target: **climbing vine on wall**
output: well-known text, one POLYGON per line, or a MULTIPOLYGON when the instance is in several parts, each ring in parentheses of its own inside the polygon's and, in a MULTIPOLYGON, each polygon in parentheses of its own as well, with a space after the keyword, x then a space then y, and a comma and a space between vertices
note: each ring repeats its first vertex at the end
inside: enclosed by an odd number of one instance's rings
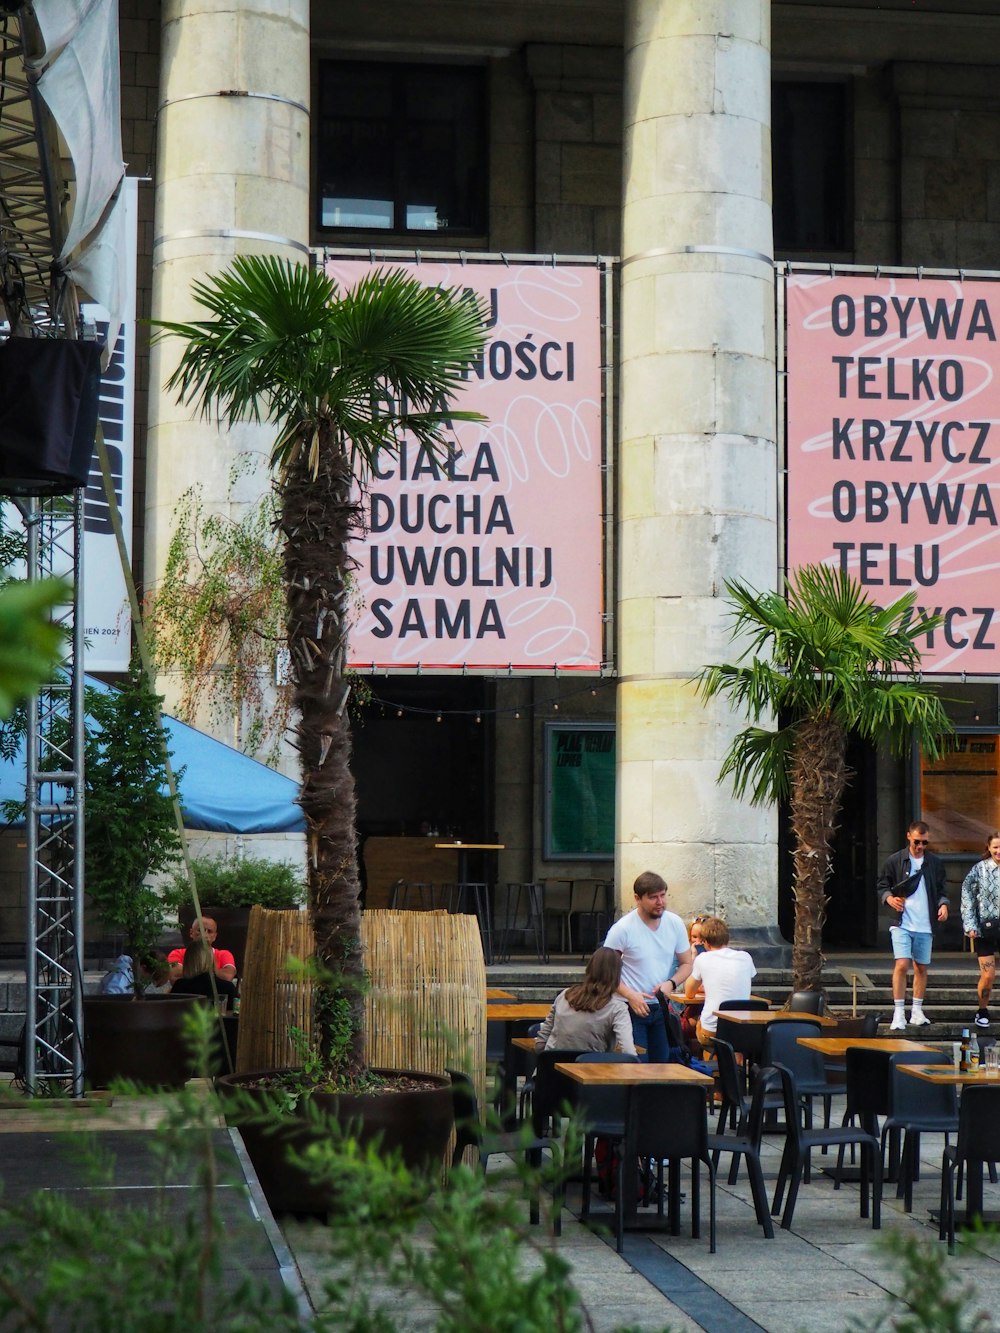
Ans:
MULTIPOLYGON (((276 662, 285 643, 283 570, 281 551, 274 531, 275 501, 270 490, 237 517, 206 510, 202 489, 196 484, 182 495, 174 511, 174 527, 162 581, 146 602, 146 623, 158 672, 177 672, 182 686, 178 714, 189 723, 204 708, 215 724, 235 726, 238 747, 273 763, 290 718, 291 690, 276 682, 276 662)), ((237 463, 230 480, 232 486, 247 465, 237 463)))

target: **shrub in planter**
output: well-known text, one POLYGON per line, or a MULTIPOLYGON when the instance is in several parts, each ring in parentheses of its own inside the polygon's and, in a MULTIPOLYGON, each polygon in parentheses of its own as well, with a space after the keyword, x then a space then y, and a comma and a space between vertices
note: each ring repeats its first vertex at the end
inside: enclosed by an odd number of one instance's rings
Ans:
MULTIPOLYGON (((191 858, 191 865, 203 913, 217 922, 219 945, 234 954, 238 973, 242 974, 245 955, 250 909, 256 905, 275 910, 298 908, 306 894, 302 872, 289 862, 277 862, 242 854, 231 857, 200 856, 191 858)), ((195 914, 187 874, 176 873, 172 878, 164 894, 165 901, 176 908, 182 945, 186 946, 195 914)))

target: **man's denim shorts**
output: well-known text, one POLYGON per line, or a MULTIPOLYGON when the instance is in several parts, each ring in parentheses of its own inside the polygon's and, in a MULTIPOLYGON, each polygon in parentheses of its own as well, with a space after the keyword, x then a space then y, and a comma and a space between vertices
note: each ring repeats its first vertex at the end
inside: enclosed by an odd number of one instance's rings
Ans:
POLYGON ((889 929, 895 959, 908 959, 924 965, 930 964, 933 935, 929 932, 914 932, 895 925, 889 929))

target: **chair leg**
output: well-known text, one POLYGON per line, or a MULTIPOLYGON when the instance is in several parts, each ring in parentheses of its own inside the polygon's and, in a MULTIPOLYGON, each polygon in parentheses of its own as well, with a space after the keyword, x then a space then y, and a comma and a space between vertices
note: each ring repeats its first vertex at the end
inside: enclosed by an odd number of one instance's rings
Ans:
POLYGON ((624 1177, 625 1154, 623 1150, 619 1158, 616 1175, 615 1221, 616 1227, 616 1249, 618 1254, 623 1253, 624 1233, 624 1177))
POLYGON ((587 1134, 585 1138, 584 1145, 583 1178, 582 1186, 581 1217, 585 1218, 589 1217, 591 1196, 592 1178, 592 1167, 596 1144, 596 1136, 587 1134))
POLYGON ((883 1179, 881 1153, 877 1147, 873 1146, 871 1150, 872 1158, 872 1220, 873 1230, 881 1230, 881 1205, 883 1186, 883 1179))
POLYGON ((788 1192, 781 1220, 781 1228, 790 1231, 801 1178, 803 1174, 804 1164, 796 1154, 794 1162, 788 1178, 788 1192))
POLYGON ((788 1179, 793 1151, 790 1140, 786 1140, 779 1167, 775 1191, 771 1208, 771 1215, 778 1216, 781 1212, 783 1198, 788 1179))
POLYGON ((765 1185, 761 1163, 759 1157, 752 1153, 746 1153, 746 1163, 757 1219, 762 1228, 767 1239, 774 1239, 774 1232, 767 1201, 765 1185))
POLYGON ((692 1239, 700 1239, 700 1171, 698 1159, 693 1158, 691 1168, 691 1184, 692 1200, 691 1204, 692 1234, 692 1239))
POLYGON ((710 1254, 716 1253, 716 1170, 706 1155, 705 1161, 709 1174, 710 1208, 710 1254))

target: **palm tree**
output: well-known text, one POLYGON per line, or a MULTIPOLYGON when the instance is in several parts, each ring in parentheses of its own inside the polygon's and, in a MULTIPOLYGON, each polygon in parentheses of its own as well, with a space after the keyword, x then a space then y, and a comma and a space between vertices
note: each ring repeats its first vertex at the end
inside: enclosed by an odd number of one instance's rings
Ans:
POLYGON ((294 733, 301 764, 300 803, 307 823, 307 879, 317 959, 327 979, 318 985, 316 1020, 321 1052, 332 1068, 352 1078, 363 1069, 363 977, 353 781, 345 677, 351 561, 348 544, 360 525, 357 485, 364 482, 380 450, 396 450, 404 430, 427 450, 439 450, 451 421, 478 417, 449 409, 450 398, 461 388, 463 367, 483 350, 484 321, 476 299, 458 289, 428 288, 398 270, 373 272, 344 294, 319 270, 273 257, 240 256, 227 270, 193 286, 193 295, 210 317, 189 324, 158 321, 159 337, 178 335, 185 343, 179 365, 166 383, 184 403, 197 403, 205 416, 216 409, 228 423, 267 421, 278 431, 272 457, 279 500, 278 530, 284 545, 288 645, 298 719, 294 733))
POLYGON ((722 694, 754 724, 777 717, 777 727, 751 725, 735 736, 719 775, 731 778, 737 797, 748 796, 752 805, 789 802, 794 840, 793 852, 795 917, 792 963, 795 989, 821 990, 822 934, 828 899, 824 890, 831 871, 831 841, 836 830, 844 788, 850 776, 844 756, 849 732, 874 743, 886 742, 895 755, 907 754, 915 739, 931 757, 938 756, 953 728, 939 697, 918 678, 920 655, 916 640, 940 622, 913 617, 916 594, 911 592, 884 609, 875 604, 847 573, 826 565, 805 565, 786 581, 786 592, 755 593, 737 580, 725 584, 733 605, 732 638, 749 640, 736 663, 705 667, 697 679, 699 692, 706 700, 722 694))

